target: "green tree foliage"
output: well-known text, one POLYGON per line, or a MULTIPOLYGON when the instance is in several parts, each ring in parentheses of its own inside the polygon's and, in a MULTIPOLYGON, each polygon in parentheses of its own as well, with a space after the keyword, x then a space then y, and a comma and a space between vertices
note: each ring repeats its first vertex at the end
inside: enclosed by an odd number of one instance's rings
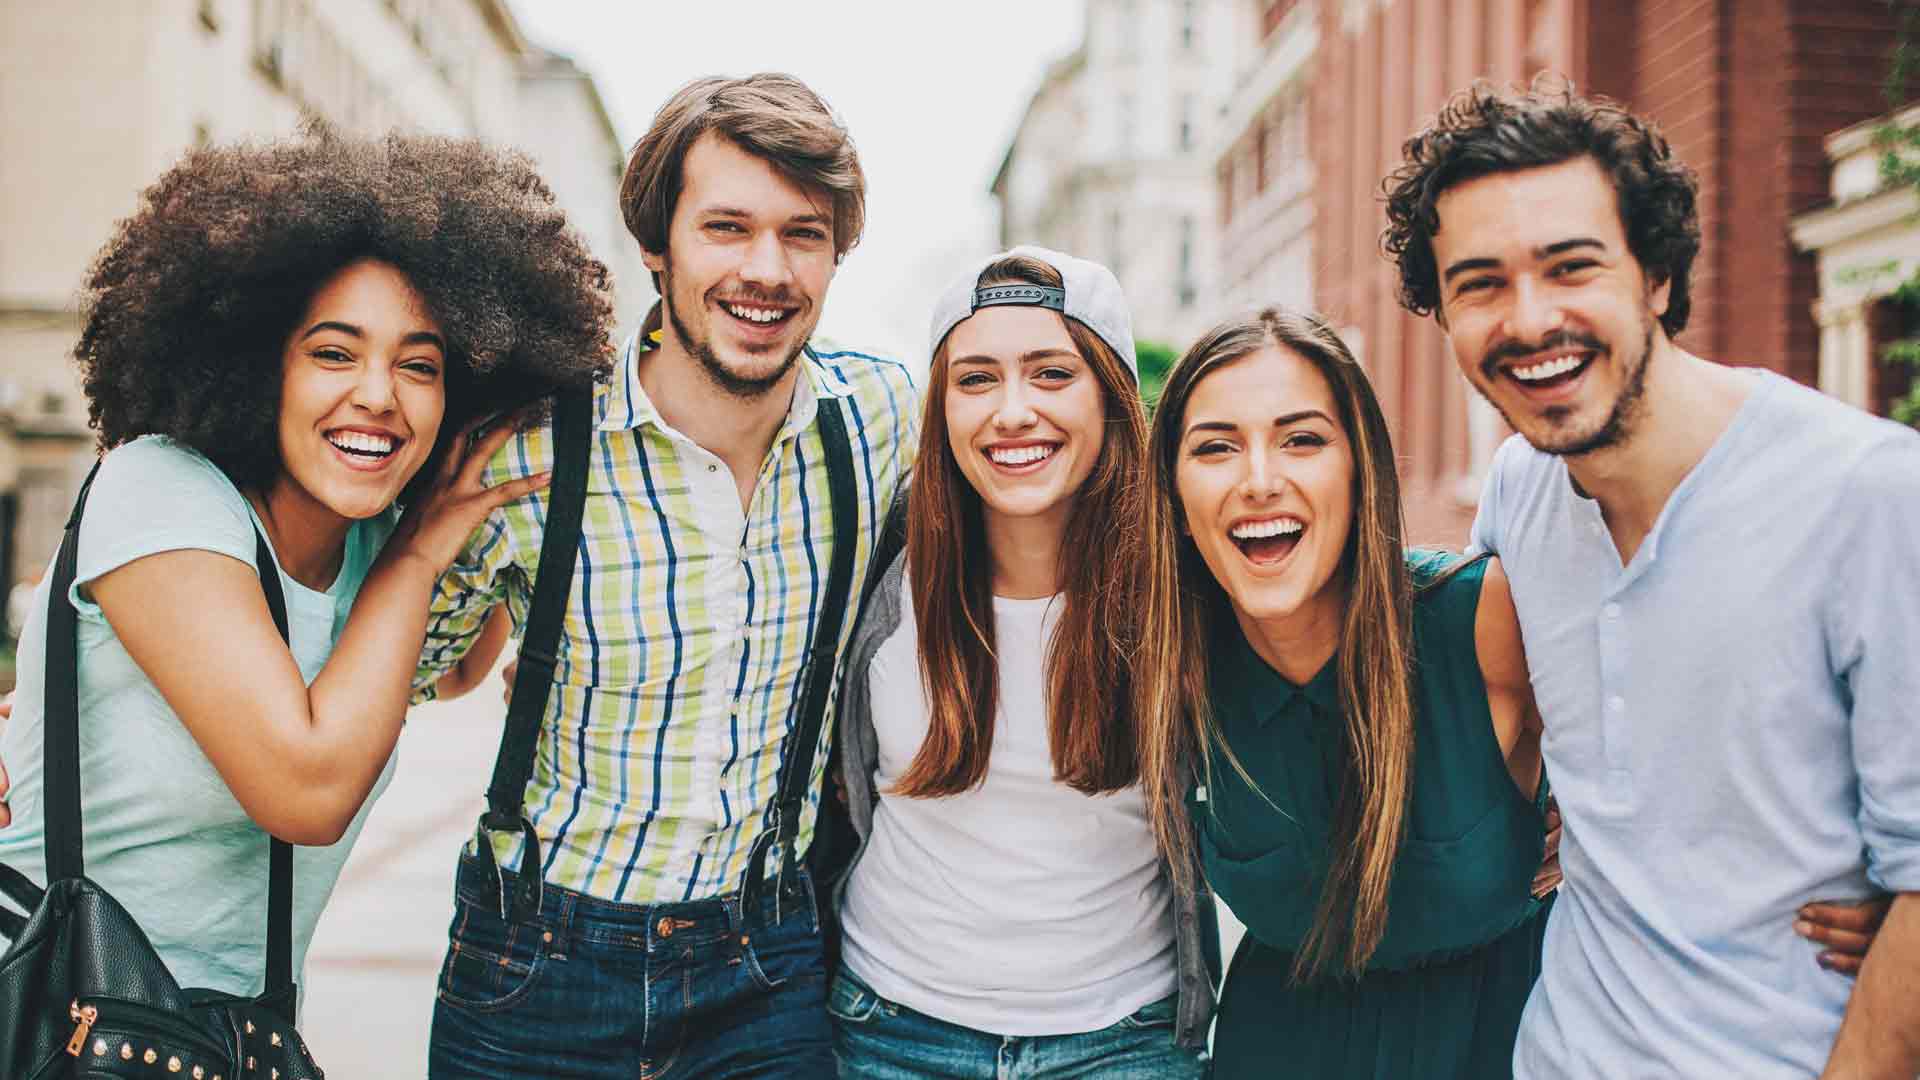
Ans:
MULTIPOLYGON (((1915 43, 1920 31, 1920 4, 1912 0, 1887 0, 1895 15, 1896 33, 1892 60, 1884 86, 1884 96, 1895 117, 1911 99, 1909 91, 1913 78, 1920 73, 1920 46, 1915 43)), ((1920 124, 1900 123, 1891 118, 1876 131, 1876 144, 1882 153, 1880 169, 1883 180, 1891 186, 1908 186, 1920 191, 1920 124)), ((1920 428, 1920 338, 1908 338, 1890 343, 1882 351, 1882 361, 1889 366, 1904 368, 1910 375, 1908 389, 1892 401, 1891 414, 1897 421, 1920 428)), ((1909 313, 1920 313, 1920 273, 1916 273, 1892 292, 1890 299, 1909 313)))
POLYGON ((1140 377, 1140 386, 1143 399, 1150 413, 1159 397, 1168 373, 1178 357, 1178 353, 1169 345, 1159 342, 1137 339, 1135 345, 1140 377))

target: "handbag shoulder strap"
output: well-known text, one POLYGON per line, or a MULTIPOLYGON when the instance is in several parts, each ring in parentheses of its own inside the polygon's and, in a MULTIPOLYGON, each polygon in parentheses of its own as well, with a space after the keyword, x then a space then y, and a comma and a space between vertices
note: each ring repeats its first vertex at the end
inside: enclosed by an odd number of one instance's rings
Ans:
MULTIPOLYGON (((44 739, 46 864, 49 882, 81 876, 85 873, 80 777, 77 612, 68 598, 76 576, 79 531, 90 492, 101 465, 96 462, 80 489, 64 531, 49 589, 46 628, 46 661, 43 735, 44 739)), ((270 842, 270 864, 266 985, 269 991, 292 983, 292 846, 274 837, 270 842)), ((282 640, 290 644, 289 623, 276 560, 256 524, 256 564, 265 598, 282 640)))
POLYGON ((481 819, 481 830, 520 831, 526 843, 519 870, 521 892, 514 909, 524 915, 538 905, 534 898, 542 866, 538 838, 523 812, 524 791, 532 773, 539 732, 557 668, 557 651, 571 591, 587 492, 588 460, 592 447, 592 387, 577 391, 562 391, 554 403, 552 421, 554 448, 553 472, 536 580, 523 636, 502 739, 487 792, 487 808, 481 819))

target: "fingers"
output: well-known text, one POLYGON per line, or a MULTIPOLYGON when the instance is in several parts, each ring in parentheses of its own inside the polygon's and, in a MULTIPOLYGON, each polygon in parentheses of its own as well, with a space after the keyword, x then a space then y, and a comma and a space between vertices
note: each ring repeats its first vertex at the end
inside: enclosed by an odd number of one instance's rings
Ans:
MULTIPOLYGON (((10 783, 2 761, 0 764, 0 828, 11 823, 10 809, 4 800, 10 788, 10 783)), ((12 702, 12 695, 8 694, 6 701, 6 707, 10 716, 12 702)))
MULTIPOLYGON (((9 691, 0 701, 0 720, 10 719, 14 707, 15 691, 9 691)), ((5 775, 1 771, 0 776, 5 775)))
POLYGON ((526 477, 509 481, 484 489, 483 503, 490 510, 525 497, 549 485, 552 478, 551 472, 545 472, 526 477))
POLYGON ((1830 946, 1828 950, 1855 955, 1864 955, 1872 941, 1873 935, 1869 933, 1839 929, 1806 920, 1795 920, 1794 929, 1801 937, 1830 946))
POLYGON ((1864 957, 1829 951, 1819 954, 1818 961, 1820 966, 1828 970, 1851 976, 1857 976, 1864 961, 1864 957))
POLYGON ((1891 898, 1874 898, 1854 903, 1815 902, 1804 905, 1798 913, 1802 921, 1869 935, 1876 931, 1883 921, 1891 905, 1891 898))
POLYGON ((1544 860, 1532 881, 1531 894, 1536 899, 1542 898, 1559 887, 1563 879, 1557 855, 1544 860))
POLYGON ((473 443, 464 456, 459 472, 459 479, 465 486, 479 486, 486 465, 516 432, 513 424, 502 421, 487 430, 481 438, 473 443))
POLYGON ((503 684, 502 699, 504 704, 511 704, 512 694, 518 666, 518 658, 517 653, 514 658, 508 662, 502 670, 501 676, 503 684))

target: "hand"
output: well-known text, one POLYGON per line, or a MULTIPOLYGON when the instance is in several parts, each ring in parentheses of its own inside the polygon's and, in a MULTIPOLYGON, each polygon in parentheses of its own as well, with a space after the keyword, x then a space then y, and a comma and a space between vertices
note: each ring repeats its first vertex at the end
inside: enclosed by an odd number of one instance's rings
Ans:
POLYGON ((551 481, 551 473, 542 473, 486 488, 481 479, 487 463, 514 433, 514 425, 503 417, 477 441, 472 441, 473 426, 458 434, 442 465, 440 474, 419 500, 407 510, 387 548, 396 555, 415 555, 426 561, 437 574, 445 571, 458 556, 468 538, 494 509, 544 488, 551 481))
POLYGON ((1829 946, 1816 959, 1822 967, 1848 975, 1857 975, 1865 956, 1891 906, 1892 896, 1881 896, 1859 901, 1809 903, 1800 909, 1794 925, 1795 932, 1808 939, 1829 946))
POLYGON ((503 667, 501 676, 503 684, 502 699, 504 704, 510 705, 518 666, 518 653, 503 667))
MULTIPOLYGON (((4 800, 10 789, 10 782, 4 766, 4 762, 0 762, 0 828, 11 824, 10 808, 4 800)), ((0 701, 0 721, 10 720, 14 705, 15 693, 10 691, 0 701)))
POLYGON ((1549 797, 1546 810, 1545 822, 1547 829, 1542 863, 1537 870, 1532 883, 1531 895, 1537 899, 1543 898, 1558 888, 1563 878, 1560 867, 1559 850, 1561 835, 1561 817, 1555 800, 1549 797))

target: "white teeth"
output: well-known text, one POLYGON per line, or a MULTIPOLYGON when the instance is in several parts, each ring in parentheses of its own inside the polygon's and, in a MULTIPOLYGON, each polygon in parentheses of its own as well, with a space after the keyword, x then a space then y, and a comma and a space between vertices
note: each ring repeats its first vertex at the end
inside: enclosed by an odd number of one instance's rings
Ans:
POLYGON ((729 312, 737 317, 762 324, 773 322, 786 314, 783 310, 742 306, 730 303, 724 305, 729 312))
POLYGON ((1303 530, 1304 526, 1297 518, 1277 518, 1260 521, 1242 523, 1234 526, 1229 532, 1234 539, 1255 539, 1297 534, 1303 530))
POLYGON ((388 436, 348 431, 336 431, 328 434, 329 441, 341 449, 366 454, 377 454, 382 455, 391 453, 394 447, 394 439, 388 436))
POLYGON ((1011 448, 995 448, 988 450, 988 455, 995 463, 1013 466, 1027 464, 1050 457, 1058 448, 1053 445, 1036 445, 1027 447, 1011 448))
POLYGON ((1522 381, 1539 381, 1567 373, 1579 367, 1583 360, 1576 355, 1568 355, 1526 366, 1510 368, 1510 372, 1516 378, 1522 381))

